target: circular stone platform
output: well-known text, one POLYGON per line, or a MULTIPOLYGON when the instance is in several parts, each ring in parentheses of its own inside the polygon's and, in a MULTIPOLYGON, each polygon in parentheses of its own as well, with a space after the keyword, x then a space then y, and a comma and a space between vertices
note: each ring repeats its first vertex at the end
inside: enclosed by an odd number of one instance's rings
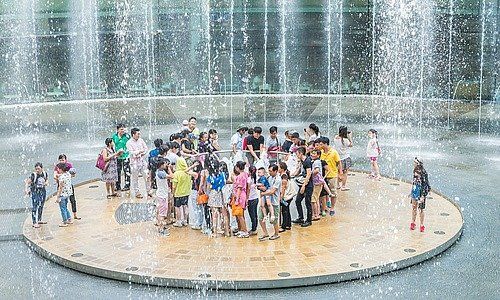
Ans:
POLYGON ((380 181, 371 181, 364 173, 354 173, 349 178, 350 191, 340 192, 335 216, 323 218, 307 228, 296 226, 290 231, 281 234, 281 239, 259 242, 256 236, 247 239, 218 237, 210 238, 198 231, 188 227, 171 229, 171 236, 161 238, 150 220, 153 212, 152 202, 132 200, 125 196, 111 200, 106 199, 104 183, 97 181, 83 183, 75 188, 81 219, 66 228, 58 228, 61 218, 54 196, 47 200, 44 211, 44 219, 49 223, 38 229, 32 228, 30 216, 26 221, 23 230, 26 242, 41 255, 66 267, 90 274, 120 280, 166 286, 199 288, 240 289, 256 289, 311 285, 356 279, 391 271, 416 264, 440 253, 452 245, 462 233, 463 218, 459 207, 444 197, 432 192, 427 201, 425 233, 409 230, 410 217, 409 184, 385 177, 380 181))

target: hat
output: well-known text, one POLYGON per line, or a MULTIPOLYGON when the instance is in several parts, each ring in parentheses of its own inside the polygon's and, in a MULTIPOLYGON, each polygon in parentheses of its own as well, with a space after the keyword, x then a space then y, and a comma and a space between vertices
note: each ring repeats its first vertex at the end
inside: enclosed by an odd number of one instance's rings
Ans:
POLYGON ((243 130, 247 131, 245 130, 248 130, 248 127, 244 126, 246 125, 240 124, 237 129, 237 131, 243 130))

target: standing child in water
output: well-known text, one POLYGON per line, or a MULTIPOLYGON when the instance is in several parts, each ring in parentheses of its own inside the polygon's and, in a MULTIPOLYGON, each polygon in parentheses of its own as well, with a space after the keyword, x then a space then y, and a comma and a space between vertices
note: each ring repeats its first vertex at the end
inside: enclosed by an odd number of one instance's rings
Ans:
POLYGON ((368 131, 368 135, 370 139, 367 146, 367 156, 370 160, 371 166, 371 173, 368 177, 373 179, 380 180, 381 179, 379 166, 378 163, 378 157, 380 154, 380 149, 378 141, 378 133, 375 129, 371 129, 368 131))
POLYGON ((410 225, 410 230, 414 230, 416 226, 417 207, 420 213, 420 232, 424 232, 425 228, 424 223, 424 213, 426 198, 431 188, 429 184, 428 177, 427 173, 423 166, 422 162, 415 157, 414 162, 413 178, 411 195, 412 211, 412 221, 410 225))
POLYGON ((159 226, 159 234, 164 236, 168 236, 169 232, 167 226, 168 211, 169 211, 168 205, 169 191, 168 180, 173 179, 173 174, 172 170, 170 166, 170 162, 166 159, 161 158, 157 163, 156 168, 155 177, 157 189, 156 193, 157 203, 157 223, 159 226))

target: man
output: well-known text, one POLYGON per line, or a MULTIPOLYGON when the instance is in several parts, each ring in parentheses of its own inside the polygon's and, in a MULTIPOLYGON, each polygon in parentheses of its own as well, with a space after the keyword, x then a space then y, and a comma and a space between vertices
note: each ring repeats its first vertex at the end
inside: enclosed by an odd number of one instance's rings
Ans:
POLYGON ((306 155, 306 147, 299 147, 296 152, 297 157, 302 164, 302 173, 300 178, 304 178, 302 182, 296 180, 300 187, 300 189, 296 197, 296 205, 298 214, 298 218, 292 222, 296 224, 301 224, 301 227, 307 227, 312 225, 312 206, 311 199, 313 190, 312 171, 312 161, 310 157, 306 155), (302 201, 304 198, 307 212, 307 217, 304 222, 304 217, 302 205, 302 201))
MULTIPOLYGON (((317 140, 317 146, 322 152, 320 159, 325 161, 328 167, 326 171, 325 181, 327 182, 329 188, 332 195, 330 199, 331 199, 330 216, 332 216, 336 213, 334 209, 337 197, 337 189, 338 181, 337 179, 338 175, 343 173, 342 166, 339 154, 336 150, 329 146, 329 142, 330 142, 328 137, 319 137, 317 140)), ((327 210, 324 205, 323 210, 327 210)), ((326 199, 327 195, 323 197, 326 199)), ((323 201, 323 203, 327 201, 323 201)))
POLYGON ((231 148, 233 152, 233 155, 236 155, 238 151, 241 151, 242 149, 242 144, 243 138, 248 128, 242 125, 237 129, 237 131, 231 138, 231 148))
POLYGON ((265 143, 264 138, 262 135, 262 128, 258 126, 254 128, 254 131, 252 135, 247 137, 247 147, 249 152, 247 152, 247 158, 250 165, 253 165, 255 161, 259 160, 261 153, 265 150, 264 141, 265 143), (260 152, 255 152, 258 151, 260 152))
POLYGON ((279 151, 281 150, 279 142, 277 136, 277 127, 275 126, 271 126, 269 130, 270 134, 266 142, 265 146, 268 152, 268 156, 270 164, 270 165, 278 163, 277 162, 278 158, 278 154, 274 153, 269 153, 275 151, 279 151))
MULTIPOLYGON (((272 224, 274 229, 274 233, 270 238, 267 231, 266 224, 264 218, 265 217, 261 209, 258 210, 259 220, 263 232, 263 236, 258 239, 261 241, 266 240, 269 236, 269 240, 275 240, 279 238, 279 208, 280 208, 279 204, 281 197, 280 193, 282 184, 281 177, 278 172, 278 166, 274 164, 268 168, 270 175, 268 179, 270 186, 270 188, 264 192, 261 193, 261 196, 265 196, 270 197, 273 208, 274 214, 274 221, 270 223, 272 224)), ((267 213, 269 213, 270 209, 266 204, 264 204, 267 213)))
POLYGON ((194 145, 194 149, 198 149, 198 138, 200 134, 200 130, 196 127, 197 123, 197 119, 193 116, 194 117, 190 117, 188 121, 188 128, 191 135, 189 136, 192 137, 193 137, 191 141, 194 145))
POLYGON ((116 191, 128 191, 130 188, 130 173, 129 156, 129 152, 127 151, 126 144, 130 138, 130 135, 126 133, 125 124, 117 124, 117 132, 112 136, 115 146, 115 151, 123 150, 122 155, 117 158, 118 179, 116 183, 116 191), (121 179, 122 169, 124 173, 125 183, 123 190, 121 187, 121 179))
POLYGON ((285 141, 283 142, 282 149, 283 152, 290 152, 290 149, 293 143, 291 139, 291 136, 290 131, 286 130, 284 134, 285 138, 285 141))
POLYGON ((148 194, 150 190, 147 181, 147 165, 145 159, 146 154, 148 153, 148 149, 146 144, 142 138, 139 138, 141 134, 139 128, 133 128, 131 131, 132 138, 126 144, 127 149, 130 154, 130 160, 131 182, 131 187, 133 191, 133 195, 137 198, 144 198, 140 192, 138 184, 138 178, 141 173, 144 180, 148 194))

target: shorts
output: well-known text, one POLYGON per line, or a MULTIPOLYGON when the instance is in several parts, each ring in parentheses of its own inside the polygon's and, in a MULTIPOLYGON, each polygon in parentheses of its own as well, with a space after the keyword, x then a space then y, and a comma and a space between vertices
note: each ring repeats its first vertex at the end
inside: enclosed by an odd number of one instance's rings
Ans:
POLYGON ((181 197, 174 197, 174 206, 176 207, 180 207, 184 205, 188 206, 188 202, 189 196, 183 196, 181 197))
MULTIPOLYGON (((328 196, 328 193, 326 189, 324 187, 321 191, 320 196, 320 198, 328 196)), ((314 193, 314 190, 313 191, 314 193)))
MULTIPOLYGON (((273 222, 270 223, 274 225, 278 224, 279 220, 279 213, 280 215, 279 205, 272 205, 274 212, 275 221, 273 222)), ((258 219, 259 221, 263 221, 264 217, 263 213, 261 209, 259 209, 258 212, 258 219)), ((266 214, 269 214, 269 209, 267 205, 265 205, 266 214)))
POLYGON ((412 205, 414 201, 418 203, 418 209, 422 209, 421 210, 425 209, 426 199, 425 197, 421 203, 420 202, 419 204, 417 199, 413 199, 412 197, 411 201, 412 205))
POLYGON ((167 217, 168 215, 168 201, 166 198, 158 197, 157 198, 157 207, 158 215, 161 217, 167 217))
POLYGON ((332 197, 337 197, 337 192, 338 182, 337 177, 333 177, 335 178, 330 178, 326 179, 326 181, 331 193, 332 193, 332 197))
POLYGON ((244 216, 244 210, 241 206, 234 204, 231 205, 232 215, 236 217, 240 217, 244 216))
POLYGON ((311 201, 313 203, 319 202, 320 195, 323 189, 323 185, 314 185, 313 190, 311 201))
POLYGON ((378 158, 379 157, 369 157, 370 161, 372 162, 376 162, 378 158))
POLYGON ((352 161, 350 157, 346 157, 348 158, 341 160, 341 163, 343 171, 350 169, 350 168, 352 165, 352 161))

